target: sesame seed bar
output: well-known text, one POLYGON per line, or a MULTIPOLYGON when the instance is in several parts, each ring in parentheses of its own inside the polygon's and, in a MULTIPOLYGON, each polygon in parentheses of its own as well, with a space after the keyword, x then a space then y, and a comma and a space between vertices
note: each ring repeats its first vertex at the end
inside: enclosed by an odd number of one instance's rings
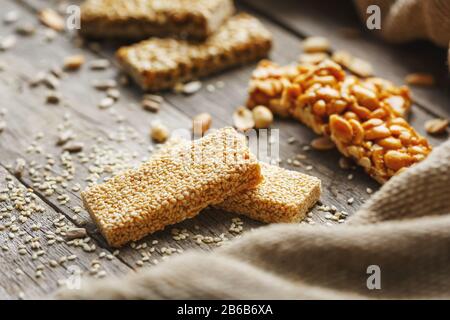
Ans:
POLYGON ((182 40, 153 38, 134 45, 120 48, 116 54, 119 62, 125 71, 145 90, 154 91, 172 88, 178 83, 190 81, 196 78, 207 76, 235 66, 247 63, 265 57, 271 48, 271 34, 257 19, 245 13, 241 13, 231 18, 215 33, 202 43, 193 43, 182 40))
POLYGON ((81 7, 81 26, 80 33, 84 36, 94 38, 118 38, 140 40, 154 36, 165 37, 167 36, 203 40, 216 31, 235 11, 233 0, 86 0, 81 7))
POLYGON ((272 165, 260 163, 263 180, 257 187, 227 198, 224 202, 220 203, 217 207, 226 211, 232 212, 244 215, 256 220, 268 223, 289 223, 301 221, 305 216, 308 210, 319 200, 321 192, 321 183, 319 179, 311 176, 294 171, 288 170, 272 165))
MULTIPOLYGON (((308 210, 319 200, 321 192, 321 182, 318 178, 298 172, 284 169, 280 167, 260 162, 261 170, 263 181, 256 187, 227 198, 225 201, 215 206, 220 209, 230 212, 244 215, 253 219, 267 223, 291 223, 301 221, 305 216, 308 210)), ((188 143, 187 140, 172 138, 159 150, 153 156, 158 156, 163 153, 170 151, 173 147, 182 143, 188 143)))
POLYGON ((292 117, 312 128, 317 134, 329 136, 343 155, 353 158, 370 175, 380 183, 384 183, 391 177, 425 158, 431 151, 431 147, 426 139, 418 134, 404 118, 411 105, 410 93, 407 87, 397 87, 388 81, 378 78, 361 79, 345 73, 342 67, 330 60, 326 60, 317 64, 302 64, 281 67, 269 61, 262 61, 254 72, 249 87, 248 107, 252 108, 258 105, 264 105, 280 115, 292 117))
POLYGON ((245 137, 239 134, 232 128, 223 128, 195 141, 174 147, 170 152, 154 157, 137 169, 126 171, 101 184, 88 188, 82 195, 85 206, 111 247, 118 247, 130 241, 135 241, 149 234, 194 216, 209 205, 215 205, 222 202, 227 198, 257 185, 262 181, 258 160, 249 152, 245 137))

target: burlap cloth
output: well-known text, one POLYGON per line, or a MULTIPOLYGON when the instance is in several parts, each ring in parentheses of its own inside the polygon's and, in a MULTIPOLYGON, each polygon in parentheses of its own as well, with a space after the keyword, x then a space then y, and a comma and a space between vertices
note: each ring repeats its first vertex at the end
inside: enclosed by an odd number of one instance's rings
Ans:
MULTIPOLYGON (((366 16, 366 10, 369 5, 378 5, 381 10, 382 21, 381 26, 380 35, 385 39, 392 42, 402 42, 419 39, 429 39, 439 46, 450 47, 450 0, 354 0, 360 14, 365 22, 366 16)), ((448 58, 448 64, 450 68, 450 49, 449 47, 448 58)))
MULTIPOLYGON (((267 226, 248 233, 228 246, 217 250, 213 253, 188 252, 150 269, 140 271, 119 279, 114 278, 98 281, 83 281, 81 290, 68 290, 57 293, 57 298, 122 299, 191 299, 200 298, 275 299, 396 298, 450 298, 450 140, 432 152, 428 159, 387 182, 347 223, 335 227, 284 224, 267 226), (372 264, 380 267, 381 289, 369 290, 367 286, 367 269, 372 264)), ((381 35, 390 41, 404 41, 419 38, 428 38, 440 45, 448 45, 450 34, 450 0, 356 0, 357 5, 363 14, 369 4, 380 4, 383 16, 381 35)))
POLYGON ((202 298, 275 299, 394 298, 450 298, 450 140, 432 152, 428 159, 389 181, 345 224, 331 227, 323 226, 288 224, 271 225, 249 232, 226 247, 218 249, 214 253, 196 252, 186 252, 159 265, 118 279, 114 278, 97 281, 82 281, 82 290, 66 290, 56 295, 60 298, 119 299, 187 299, 202 298), (367 286, 367 269, 369 265, 379 265, 381 289, 369 290, 367 286))

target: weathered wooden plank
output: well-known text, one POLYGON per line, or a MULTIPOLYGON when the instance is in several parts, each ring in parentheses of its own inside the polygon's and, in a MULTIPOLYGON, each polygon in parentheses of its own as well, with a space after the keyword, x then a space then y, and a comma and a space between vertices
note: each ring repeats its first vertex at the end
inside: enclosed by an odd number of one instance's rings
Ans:
MULTIPOLYGON (((100 252, 106 252, 101 246, 90 252, 84 252, 82 248, 69 245, 62 235, 57 233, 57 228, 73 226, 71 221, 46 204, 4 169, 0 167, 0 212, 0 299, 29 298, 41 298, 50 294, 65 281, 70 281, 69 285, 75 289, 78 282, 77 278, 79 275, 81 281, 87 281, 87 277, 96 277, 109 274, 114 275, 126 273, 131 269, 114 256, 110 256, 111 260, 99 257, 100 252), (95 273, 92 267, 96 259, 100 265, 99 269, 95 273), (42 269, 42 276, 38 274, 42 269)), ((92 246, 96 242, 86 241, 87 245, 92 246)))
MULTIPOLYGON (((271 0, 262 1, 252 0, 243 0, 246 6, 258 11, 301 37, 316 35, 328 37, 332 43, 334 50, 347 50, 356 56, 371 62, 375 68, 376 75, 384 77, 399 84, 403 82, 406 75, 413 72, 427 72, 433 74, 437 81, 436 86, 430 88, 422 87, 412 87, 414 97, 419 105, 430 112, 443 117, 450 117, 450 111, 448 107, 450 100, 450 79, 446 63, 447 59, 447 51, 443 48, 438 48, 424 41, 400 45, 389 44, 379 39, 361 23, 352 2, 348 1, 331 0, 304 1, 288 0, 283 1, 271 0), (348 28, 359 33, 355 36, 349 36, 348 28)), ((290 48, 286 47, 286 50, 295 50, 299 47, 290 48)))

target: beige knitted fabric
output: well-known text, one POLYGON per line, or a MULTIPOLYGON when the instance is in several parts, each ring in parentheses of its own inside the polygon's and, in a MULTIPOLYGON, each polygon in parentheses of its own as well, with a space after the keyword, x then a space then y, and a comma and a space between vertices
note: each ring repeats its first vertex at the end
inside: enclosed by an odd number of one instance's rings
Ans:
MULTIPOLYGON (((381 10, 382 21, 380 30, 381 36, 387 40, 394 42, 403 42, 418 39, 429 39, 438 45, 446 47, 450 45, 450 0, 354 0, 361 16, 365 19, 368 5, 378 5, 381 10)), ((449 47, 448 62, 450 68, 450 49, 449 47)))
POLYGON ((159 265, 119 279, 108 279, 95 282, 83 281, 83 289, 59 292, 58 298, 118 299, 162 299, 223 298, 257 299, 412 298, 450 298, 450 140, 432 152, 428 159, 389 181, 345 224, 333 227, 290 224, 271 225, 248 233, 228 246, 212 253, 188 252, 159 265), (368 277, 367 269, 370 264, 380 266, 381 289, 368 290, 366 282, 368 277))

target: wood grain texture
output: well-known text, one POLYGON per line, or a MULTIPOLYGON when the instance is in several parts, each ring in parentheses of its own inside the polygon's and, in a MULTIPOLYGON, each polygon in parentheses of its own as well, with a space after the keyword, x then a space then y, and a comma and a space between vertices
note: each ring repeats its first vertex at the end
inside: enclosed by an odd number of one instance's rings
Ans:
MULTIPOLYGON (((23 222, 19 221, 19 212, 15 210, 9 210, 1 213, 0 225, 5 228, 0 234, 0 289, 0 299, 19 298, 31 299, 45 297, 59 286, 58 282, 69 281, 75 285, 75 272, 79 272, 83 277, 80 281, 88 281, 86 277, 93 276, 89 271, 95 258, 101 262, 101 270, 110 275, 117 275, 129 272, 132 269, 128 267, 115 256, 110 260, 98 258, 99 253, 108 251, 99 246, 94 252, 87 253, 78 247, 69 246, 66 241, 56 242, 52 244, 48 242, 48 235, 55 236, 55 220, 68 225, 72 225, 70 220, 63 216, 39 198, 35 202, 44 208, 43 212, 36 212, 23 222), (41 248, 33 250, 27 237, 37 238, 41 248), (67 260, 61 264, 60 260, 76 254, 75 260, 67 260), (40 269, 42 265, 43 274, 41 278, 36 277, 36 270, 40 269), (45 251, 42 255, 32 258, 39 250, 45 251), (50 265, 51 259, 58 262, 57 266, 50 265), (22 245, 25 250, 26 254, 19 254, 22 245), (20 229, 14 232, 12 225, 17 225, 20 229), (37 225, 42 225, 39 229, 33 227, 37 225), (14 234, 14 238, 10 238, 10 234, 14 234), (8 228, 9 222, 14 223, 8 228)), ((11 176, 5 169, 0 167, 0 189, 9 188, 25 188, 19 181, 11 176), (6 176, 13 179, 7 181, 6 176)), ((14 204, 14 201, 0 201, 0 210, 14 204)), ((90 246, 96 242, 89 241, 90 246)))
MULTIPOLYGON (((0 60, 6 67, 0 74, 0 93, 2 100, 0 107, 8 110, 6 116, 7 128, 0 136, 0 166, 7 167, 20 157, 43 166, 46 162, 46 154, 52 154, 57 162, 48 169, 48 176, 55 177, 62 175, 65 168, 60 158, 63 150, 55 144, 59 126, 65 125, 75 132, 77 141, 82 141, 85 145, 83 152, 94 157, 98 148, 119 155, 124 154, 126 164, 133 166, 150 156, 149 148, 152 144, 148 134, 151 121, 159 119, 173 130, 181 128, 190 129, 192 117, 201 112, 209 112, 213 119, 213 127, 218 128, 232 124, 231 115, 235 107, 244 104, 247 93, 247 83, 255 64, 232 70, 204 80, 202 89, 194 95, 188 96, 164 92, 165 101, 159 113, 155 114, 144 111, 139 105, 142 92, 133 84, 120 88, 121 98, 111 109, 101 110, 96 106, 105 94, 92 88, 91 83, 97 79, 114 79, 120 71, 115 66, 104 71, 93 71, 85 66, 78 71, 67 73, 61 79, 62 102, 58 105, 45 104, 45 87, 30 88, 27 81, 41 71, 60 66, 66 56, 82 53, 88 62, 103 56, 114 62, 114 52, 120 44, 100 43, 100 50, 93 51, 91 46, 77 48, 72 40, 73 34, 69 33, 59 34, 54 41, 49 43, 43 40, 44 29, 40 27, 34 37, 19 37, 17 45, 10 50, 0 53, 0 60), (216 88, 212 93, 207 88, 209 84, 216 88), (225 85, 222 89, 216 85, 219 81, 225 85), (43 133, 43 138, 36 140, 38 134, 43 133)), ((287 159, 301 153, 307 156, 300 167, 291 166, 285 161, 280 164, 284 167, 314 175, 322 180, 323 190, 322 203, 353 214, 369 196, 365 188, 378 189, 379 185, 364 174, 362 170, 343 170, 338 167, 339 153, 335 150, 325 151, 307 151, 303 149, 315 136, 309 129, 294 121, 277 119, 273 127, 280 130, 280 158, 287 159), (349 198, 355 198, 353 205, 346 204, 349 198), (349 173, 355 175, 353 180, 346 179, 349 173), (294 143, 287 143, 290 137, 297 139, 294 143)), ((150 266, 168 255, 163 248, 213 250, 214 244, 197 245, 193 239, 194 234, 217 237, 223 234, 231 240, 236 235, 228 229, 235 215, 208 208, 198 217, 174 226, 178 229, 186 228, 190 236, 187 240, 175 241, 171 233, 172 227, 147 237, 134 246, 121 249, 117 259, 101 262, 112 273, 123 273, 132 268, 138 268, 135 262, 142 259, 141 253, 155 247, 150 260, 144 266, 150 266), (141 248, 144 242, 148 248, 141 248)), ((41 220, 44 229, 52 230, 51 217, 61 214, 78 225, 86 227, 96 245, 110 254, 113 250, 107 246, 86 212, 74 213, 74 207, 82 206, 79 191, 72 191, 72 187, 78 183, 83 189, 87 184, 86 178, 92 173, 91 163, 83 163, 78 155, 72 155, 75 171, 74 178, 65 189, 59 186, 55 195, 46 196, 27 172, 21 179, 21 184, 34 189, 46 205, 46 211, 41 220), (67 194, 71 201, 62 205, 57 196, 63 194, 67 194)), ((295 61, 301 49, 299 34, 292 32, 257 14, 274 35, 274 48, 270 58, 279 63, 285 64, 295 61)), ((0 283, 10 283, 11 289, 0 288, 0 298, 16 298, 18 290, 24 290, 26 297, 36 298, 50 293, 55 287, 54 282, 33 288, 37 283, 29 275, 24 281, 28 283, 22 288, 10 274, 0 277, 0 283)), ((47 7, 57 8, 59 1, 23 0, 16 2, 8 0, 1 3, 1 12, 18 11, 22 22, 28 21, 37 25, 36 10, 47 7)), ((414 107, 409 121, 424 135, 423 122, 431 118, 430 112, 425 108, 414 107)), ((313 220, 319 223, 329 222, 317 207, 312 210, 313 220)), ((245 230, 262 226, 259 222, 243 218, 245 230)), ((0 30, 0 36, 12 34, 15 26, 10 24, 0 30)), ((89 253, 83 263, 87 265, 90 257, 100 253, 99 249, 94 253, 89 253)), ((432 144, 437 145, 445 138, 429 138, 432 144)), ((353 52, 359 48, 356 44, 348 44, 347 50, 353 52)), ((54 256, 64 255, 68 248, 55 251, 54 256)), ((48 270, 50 278, 57 279, 61 274, 52 275, 53 270, 48 270)), ((10 269, 14 270, 12 261, 5 260, 10 269)), ((434 108, 433 100, 424 107, 434 108)), ((0 237, 6 235, 0 231, 0 237)), ((377 61, 371 61, 377 66, 377 61)))

